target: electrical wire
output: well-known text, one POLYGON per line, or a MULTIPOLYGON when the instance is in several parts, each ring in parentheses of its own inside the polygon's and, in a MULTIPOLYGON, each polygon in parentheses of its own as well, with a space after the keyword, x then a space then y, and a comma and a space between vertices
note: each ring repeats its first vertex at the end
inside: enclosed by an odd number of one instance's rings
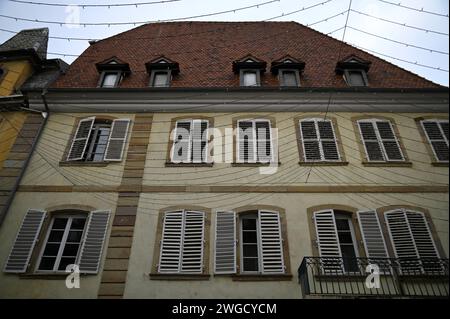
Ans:
POLYGON ((122 3, 100 4, 81 4, 69 3, 71 4, 63 3, 53 3, 39 2, 19 0, 7 0, 10 2, 29 5, 46 6, 61 7, 74 6, 78 6, 84 8, 82 9, 89 8, 98 8, 96 7, 103 8, 120 7, 124 7, 131 6, 135 7, 147 5, 160 4, 175 2, 179 2, 183 0, 165 0, 145 2, 131 3, 122 3))
POLYGON ((389 1, 383 0, 377 0, 377 1, 388 4, 403 8, 416 11, 417 12, 432 14, 432 15, 444 17, 449 18, 449 15, 447 14, 443 14, 431 11, 424 10, 423 8, 419 9, 416 8, 403 5, 400 3, 394 3, 389 1))

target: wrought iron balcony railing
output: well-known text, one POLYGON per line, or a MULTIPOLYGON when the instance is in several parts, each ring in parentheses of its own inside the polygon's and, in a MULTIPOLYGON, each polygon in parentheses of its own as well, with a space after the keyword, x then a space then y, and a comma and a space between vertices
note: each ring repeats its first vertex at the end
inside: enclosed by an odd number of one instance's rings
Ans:
POLYGON ((303 297, 351 297, 406 298, 449 298, 449 259, 404 259, 382 258, 336 258, 314 257, 304 257, 298 270, 299 282, 301 286, 303 297))

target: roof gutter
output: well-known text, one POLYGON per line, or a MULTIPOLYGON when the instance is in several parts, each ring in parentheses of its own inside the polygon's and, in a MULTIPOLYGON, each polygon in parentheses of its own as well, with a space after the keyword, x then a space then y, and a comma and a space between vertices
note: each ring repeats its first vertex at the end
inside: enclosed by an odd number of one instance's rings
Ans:
MULTIPOLYGON (((38 142, 47 123, 49 115, 49 110, 47 102, 45 95, 48 92, 45 90, 43 90, 41 95, 45 108, 45 112, 40 112, 44 118, 43 122, 39 128, 31 146, 31 149, 26 158, 20 172, 10 193, 2 212, 0 214, 0 226, 1 226, 11 205, 19 186, 28 166, 32 156, 36 148, 38 142)), ((35 110, 25 109, 29 111, 35 112, 35 110)))

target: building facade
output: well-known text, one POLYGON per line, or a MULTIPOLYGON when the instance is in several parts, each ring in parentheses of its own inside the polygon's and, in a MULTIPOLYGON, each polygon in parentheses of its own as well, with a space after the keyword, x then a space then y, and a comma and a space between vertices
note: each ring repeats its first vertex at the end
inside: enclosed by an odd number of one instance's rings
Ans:
POLYGON ((63 298, 288 298, 345 297, 448 297, 448 88, 438 85, 369 54, 294 22, 215 23, 211 21, 149 24, 92 44, 48 90, 27 89, 29 108, 48 112, 47 122, 0 231, 0 262, 5 265, 0 277, 0 297, 63 298), (80 288, 68 289, 66 267, 75 264, 80 272, 80 288), (367 276, 375 273, 378 279, 366 285, 367 276))

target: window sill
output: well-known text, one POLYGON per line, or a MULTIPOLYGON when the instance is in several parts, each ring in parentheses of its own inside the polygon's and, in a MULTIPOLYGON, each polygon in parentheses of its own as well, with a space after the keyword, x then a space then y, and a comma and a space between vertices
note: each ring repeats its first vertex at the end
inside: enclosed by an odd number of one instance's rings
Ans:
POLYGON ((265 166, 269 167, 273 165, 279 166, 280 164, 281 166, 281 162, 273 163, 275 162, 268 163, 264 163, 258 162, 254 163, 242 162, 234 162, 230 164, 233 167, 265 167, 265 166))
POLYGON ((432 162, 431 165, 437 167, 449 167, 449 163, 447 162, 432 162))
POLYGON ((412 162, 407 161, 399 162, 392 162, 394 161, 388 162, 371 162, 363 161, 362 164, 363 166, 370 167, 412 167, 412 162))
POLYGON ((151 273, 150 275, 149 273, 150 280, 164 280, 185 281, 202 280, 206 281, 210 279, 210 275, 208 274, 169 274, 151 273))
POLYGON ((166 162, 165 165, 165 167, 213 167, 213 164, 215 163, 180 163, 166 162))
POLYGON ((66 167, 70 166, 81 167, 104 167, 113 162, 92 162, 70 161, 60 161, 59 164, 60 167, 66 167))
POLYGON ((325 161, 307 162, 302 162, 304 161, 298 163, 301 166, 346 166, 350 163, 349 162, 345 161, 325 161))
POLYGON ((293 274, 235 274, 233 275, 232 276, 232 280, 235 281, 287 281, 291 281, 293 276, 291 275, 293 274))
MULTIPOLYGON (((19 278, 22 279, 33 279, 52 280, 65 280, 70 273, 27 273, 23 274, 19 274, 19 278)), ((87 275, 80 272, 80 276, 82 276, 87 275)))

